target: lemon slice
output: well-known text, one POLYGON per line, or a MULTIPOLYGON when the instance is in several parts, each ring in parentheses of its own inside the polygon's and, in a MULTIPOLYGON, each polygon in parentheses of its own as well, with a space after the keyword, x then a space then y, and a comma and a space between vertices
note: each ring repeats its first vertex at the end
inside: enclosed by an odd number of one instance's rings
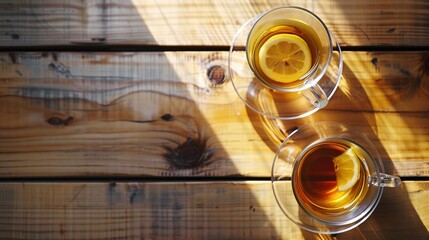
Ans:
POLYGON ((297 80, 305 74, 311 67, 312 59, 310 50, 308 44, 299 36, 291 34, 278 34, 269 38, 261 47, 258 57, 261 70, 267 77, 275 81, 283 83, 289 83, 297 80))
POLYGON ((337 184, 339 191, 345 191, 351 189, 355 185, 358 180, 360 176, 359 174, 360 170, 360 163, 358 158, 352 146, 346 151, 340 155, 334 158, 333 161, 335 169, 337 184))

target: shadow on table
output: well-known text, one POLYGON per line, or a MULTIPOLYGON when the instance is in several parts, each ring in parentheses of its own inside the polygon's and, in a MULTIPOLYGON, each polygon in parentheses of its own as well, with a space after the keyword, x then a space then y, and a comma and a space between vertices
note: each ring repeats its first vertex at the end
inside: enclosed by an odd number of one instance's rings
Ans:
MULTIPOLYGON (((377 208, 368 220, 363 223, 356 229, 344 234, 339 234, 338 239, 425 239, 429 236, 426 228, 415 209, 409 197, 410 192, 407 188, 407 184, 403 184, 398 188, 385 188, 379 204, 377 208), (355 235, 362 238, 350 238, 355 235)), ((364 115, 359 122, 367 123, 361 129, 373 129, 365 134, 374 142, 381 156, 386 156, 383 160, 386 173, 391 174, 398 174, 393 163, 389 158, 389 154, 385 149, 382 142, 378 137, 378 131, 377 126, 382 126, 383 122, 377 122, 376 109, 372 109, 371 102, 368 96, 364 93, 363 88, 359 80, 353 73, 346 63, 343 75, 345 80, 348 85, 353 87, 356 91, 351 91, 347 96, 352 104, 358 106, 365 111, 364 115)), ((414 132, 415 126, 405 125, 409 131, 414 132)), ((388 92, 392 89, 384 89, 383 87, 382 91, 388 99, 388 92)), ((387 75, 382 77, 386 77, 388 81, 396 81, 387 75)), ((341 90, 338 94, 344 94, 341 90)), ((407 123, 406 119, 401 122, 407 123)), ((413 74, 419 74, 417 71, 413 74)), ((401 108, 396 111, 400 112, 401 108)))
MULTIPOLYGON (((266 118, 259 115, 248 109, 248 113, 262 138, 267 140, 267 144, 275 153, 284 138, 297 127, 308 123, 320 121, 330 121, 344 123, 364 133, 376 146, 381 156, 386 156, 382 159, 387 174, 397 174, 394 166, 380 139, 378 137, 378 131, 377 126, 381 125, 377 120, 376 111, 373 107, 369 98, 359 80, 345 62, 343 74, 342 86, 347 86, 337 90, 327 107, 308 117, 297 120, 289 121, 282 121, 266 118), (338 110, 331 106, 338 106, 338 110), (355 109, 351 111, 347 109, 355 109)), ((369 219, 356 228, 347 232, 335 235, 336 239, 424 239, 428 237, 428 231, 414 208, 409 198, 409 191, 404 183, 398 188, 386 188, 379 204, 377 208, 369 219)), ((306 239, 330 239, 334 236, 313 234, 313 233, 302 231, 306 239)), ((407 127, 412 130, 412 125, 407 127)))

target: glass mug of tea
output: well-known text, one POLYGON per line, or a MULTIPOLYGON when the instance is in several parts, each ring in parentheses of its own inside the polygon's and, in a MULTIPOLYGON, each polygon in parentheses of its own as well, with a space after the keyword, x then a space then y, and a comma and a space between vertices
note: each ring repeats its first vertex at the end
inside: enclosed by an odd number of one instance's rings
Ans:
POLYGON ((300 7, 287 6, 273 9, 251 19, 241 27, 232 41, 229 57, 229 68, 231 80, 236 91, 242 100, 255 111, 270 117, 285 119, 293 119, 306 116, 326 106, 337 87, 342 73, 342 55, 340 47, 322 20, 312 12, 300 7))
POLYGON ((272 186, 276 201, 287 217, 293 222, 302 228, 316 233, 333 234, 347 231, 357 226, 367 219, 375 209, 382 195, 383 187, 396 187, 400 185, 400 177, 385 174, 383 164, 376 148, 367 137, 345 125, 337 123, 322 122, 303 126, 298 128, 285 139, 276 154, 272 168, 272 186))

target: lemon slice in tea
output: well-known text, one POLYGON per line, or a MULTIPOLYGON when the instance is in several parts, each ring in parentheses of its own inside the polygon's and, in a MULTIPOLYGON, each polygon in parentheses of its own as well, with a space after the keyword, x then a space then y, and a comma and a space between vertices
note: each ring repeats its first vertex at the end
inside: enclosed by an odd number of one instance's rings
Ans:
POLYGON ((356 183, 359 179, 360 175, 360 161, 357 156, 352 146, 346 151, 340 155, 334 158, 333 161, 335 169, 337 184, 339 191, 345 191, 351 189, 356 183))
POLYGON ((274 81, 285 83, 289 83, 297 80, 305 74, 311 67, 312 61, 311 52, 309 47, 305 40, 298 36, 293 34, 287 34, 278 34, 271 37, 261 46, 258 57, 261 70, 266 76, 274 81))

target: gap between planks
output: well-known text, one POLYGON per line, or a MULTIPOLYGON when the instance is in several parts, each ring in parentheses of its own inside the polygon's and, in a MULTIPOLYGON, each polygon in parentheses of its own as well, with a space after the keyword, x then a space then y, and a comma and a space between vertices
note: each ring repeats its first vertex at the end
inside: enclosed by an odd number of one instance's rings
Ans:
MULTIPOLYGON (((182 183, 191 182, 195 183, 200 182, 215 182, 219 183, 226 182, 262 182, 271 181, 271 177, 235 177, 231 176, 225 177, 160 177, 126 177, 120 176, 122 177, 27 177, 5 178, 0 178, 0 183, 24 183, 28 182, 39 183, 103 183, 117 182, 120 183, 133 182, 156 183, 182 183)), ((401 176, 401 182, 429 181, 429 176, 401 176)), ((284 180, 288 181, 291 179, 286 179, 284 180)))
MULTIPOLYGON (((21 46, 0 46, 0 52, 32 52, 36 51, 56 52, 155 52, 194 51, 198 52, 203 51, 229 51, 231 46, 223 45, 210 45, 206 46, 202 45, 157 45, 123 44, 98 44, 88 45, 84 45, 59 45, 21 46)), ((402 52, 425 51, 429 51, 429 46, 418 46, 406 45, 396 46, 382 45, 378 46, 364 45, 359 46, 341 46, 341 51, 354 51, 377 52, 402 52)))

